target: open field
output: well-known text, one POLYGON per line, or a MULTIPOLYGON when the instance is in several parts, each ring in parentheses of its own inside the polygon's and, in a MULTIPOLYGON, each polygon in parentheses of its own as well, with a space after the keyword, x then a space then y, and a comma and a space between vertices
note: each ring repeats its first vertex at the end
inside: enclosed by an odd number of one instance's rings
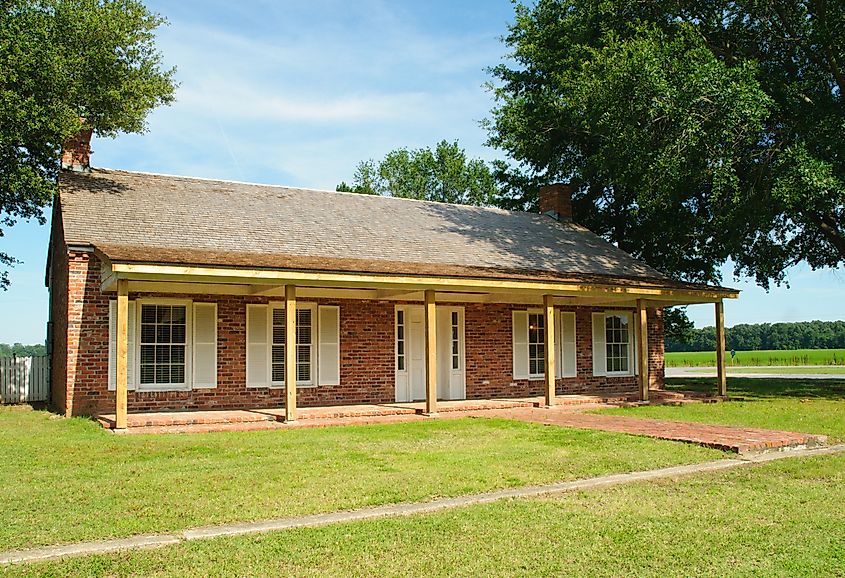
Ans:
POLYGON ((325 512, 475 493, 483 491, 716 459, 725 454, 699 447, 620 434, 560 428, 499 419, 464 419, 279 431, 116 436, 88 420, 59 418, 46 412, 0 408, 0 542, 2 550, 180 529, 196 526, 325 512))
MULTIPOLYGON (((729 471, 537 498, 512 500, 411 517, 358 522, 250 536, 185 543, 158 549, 0 568, 10 576, 210 576, 281 575, 314 576, 381 575, 442 576, 552 576, 556 575, 627 576, 841 576, 845 563, 845 509, 831 506, 845 501, 845 454, 784 460, 729 471)), ((627 415, 799 430, 828 435, 845 441, 845 382, 729 379, 728 390, 749 398, 743 402, 631 408, 608 411, 627 415)), ((712 379, 673 380, 674 389, 712 389, 712 379)), ((680 452, 691 446, 673 444, 680 452)))
MULTIPOLYGON (((728 365, 746 366, 789 366, 812 365, 836 365, 845 366, 845 349, 798 349, 796 350, 773 350, 737 351, 735 358, 731 359, 730 353, 726 352, 726 361, 728 365)), ((715 351, 703 352, 666 352, 665 357, 667 367, 712 367, 716 365, 715 351)))
MULTIPOLYGON (((738 366, 733 366, 727 365, 726 370, 728 375, 735 374, 754 374, 765 375, 769 374, 792 375, 829 375, 833 376, 840 375, 845 379, 845 366, 833 365, 805 366, 758 366, 754 367, 738 366)), ((707 368, 703 367, 701 368, 693 367, 691 368, 675 368, 679 371, 683 371, 689 375, 699 374, 702 375, 716 375, 716 367, 707 368)))

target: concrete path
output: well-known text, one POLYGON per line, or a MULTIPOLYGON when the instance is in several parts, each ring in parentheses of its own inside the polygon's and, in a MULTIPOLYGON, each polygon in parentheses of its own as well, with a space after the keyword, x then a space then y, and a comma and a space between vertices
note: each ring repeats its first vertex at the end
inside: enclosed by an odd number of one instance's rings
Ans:
MULTIPOLYGON (((801 379, 805 380, 809 379, 830 380, 845 380, 845 373, 833 373, 829 374, 809 373, 787 373, 779 372, 777 367, 753 367, 753 369, 766 369, 772 371, 767 373, 747 372, 743 372, 744 367, 738 366, 732 367, 728 366, 727 371, 727 377, 770 379, 801 379)), ((665 372, 665 378, 693 378, 716 377, 716 367, 666 367, 665 372)))
POLYGON ((96 554, 104 554, 127 550, 155 548, 187 541, 252 534, 380 518, 412 515, 493 502, 511 498, 524 498, 580 490, 587 490, 629 483, 725 470, 751 464, 795 457, 808 457, 833 454, 845 451, 845 445, 762 454, 743 459, 735 458, 628 473, 607 475, 587 479, 533 486, 434 500, 428 502, 395 504, 358 510, 275 519, 261 521, 194 528, 168 534, 142 535, 126 538, 5 552, 0 553, 0 564, 22 563, 96 554))

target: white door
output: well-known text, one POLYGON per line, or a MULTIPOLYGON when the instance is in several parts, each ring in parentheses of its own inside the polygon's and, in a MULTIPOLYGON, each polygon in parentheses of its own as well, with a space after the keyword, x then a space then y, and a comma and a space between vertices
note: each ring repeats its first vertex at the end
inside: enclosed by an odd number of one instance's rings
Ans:
MULTIPOLYGON (((396 358, 396 402, 425 400, 425 348, 424 307, 415 305, 396 307, 396 342, 395 346, 396 358)), ((465 380, 464 319, 463 308, 438 307, 437 320, 437 363, 438 367, 437 386, 438 399, 465 399, 465 380)))
POLYGON ((426 375, 425 362, 425 346, 424 309, 420 306, 407 307, 409 323, 409 341, 408 345, 409 353, 409 367, 410 397, 407 401, 425 400, 425 379, 426 375))

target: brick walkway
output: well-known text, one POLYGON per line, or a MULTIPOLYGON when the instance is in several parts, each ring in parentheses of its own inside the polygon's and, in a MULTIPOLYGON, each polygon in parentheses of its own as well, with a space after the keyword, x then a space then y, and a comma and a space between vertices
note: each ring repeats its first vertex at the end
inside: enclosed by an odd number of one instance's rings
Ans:
POLYGON ((511 409, 487 412, 483 414, 557 426, 598 430, 647 436, 662 439, 685 442, 736 453, 750 453, 778 449, 819 446, 826 443, 826 436, 774 430, 717 425, 702 423, 647 419, 623 416, 590 414, 554 409, 532 408, 515 408, 511 409))
MULTIPOLYGON (((607 399, 590 396, 559 396, 555 408, 543 408, 541 398, 445 401, 438 404, 438 418, 485 417, 500 417, 550 425, 624 433, 690 443, 741 454, 799 447, 811 447, 826 444, 825 436, 782 431, 685 422, 582 413, 584 409, 606 407, 607 399)), ((218 431, 248 431, 394 423, 434 419, 423 415, 424 403, 397 403, 306 408, 300 408, 298 421, 285 423, 283 409, 193 411, 128 414, 128 429, 121 434, 184 433, 202 433, 218 431)), ((114 415, 101 415, 96 419, 106 428, 114 428, 114 415)))

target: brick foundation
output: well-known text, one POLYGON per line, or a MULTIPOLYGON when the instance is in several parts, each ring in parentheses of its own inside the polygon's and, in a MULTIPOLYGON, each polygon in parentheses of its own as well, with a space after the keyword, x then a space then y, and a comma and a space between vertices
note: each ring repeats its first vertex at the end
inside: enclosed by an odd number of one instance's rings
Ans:
MULTIPOLYGON (((68 415, 86 415, 115 412, 115 393, 108 390, 108 296, 100 292, 100 263, 92 252, 54 250, 52 257, 51 305, 54 322, 52 340, 52 381, 53 403, 59 411, 68 415)), ((393 402, 395 398, 394 373, 394 302, 320 299, 315 302, 340 305, 340 354, 341 386, 299 387, 297 405, 308 406, 393 402)), ((260 408, 277 407, 284 405, 284 389, 246 388, 246 303, 268 303, 269 298, 232 296, 155 295, 159 297, 185 297, 218 304, 218 386, 214 389, 174 392, 128 392, 129 412, 159 410, 260 408)), ((512 310, 525 307, 500 304, 465 304, 466 396, 471 399, 540 395, 544 389, 542 380, 512 380, 512 310)), ((636 377, 593 377, 592 372, 591 308, 569 308, 576 311, 577 377, 557 380, 558 394, 608 392, 635 394, 638 390, 636 377)), ((663 383, 663 328, 661 311, 649 310, 649 356, 653 388, 663 383)), ((149 295, 131 293, 130 300, 149 295)), ((54 247, 64 247, 63 243, 54 240, 54 247)))

